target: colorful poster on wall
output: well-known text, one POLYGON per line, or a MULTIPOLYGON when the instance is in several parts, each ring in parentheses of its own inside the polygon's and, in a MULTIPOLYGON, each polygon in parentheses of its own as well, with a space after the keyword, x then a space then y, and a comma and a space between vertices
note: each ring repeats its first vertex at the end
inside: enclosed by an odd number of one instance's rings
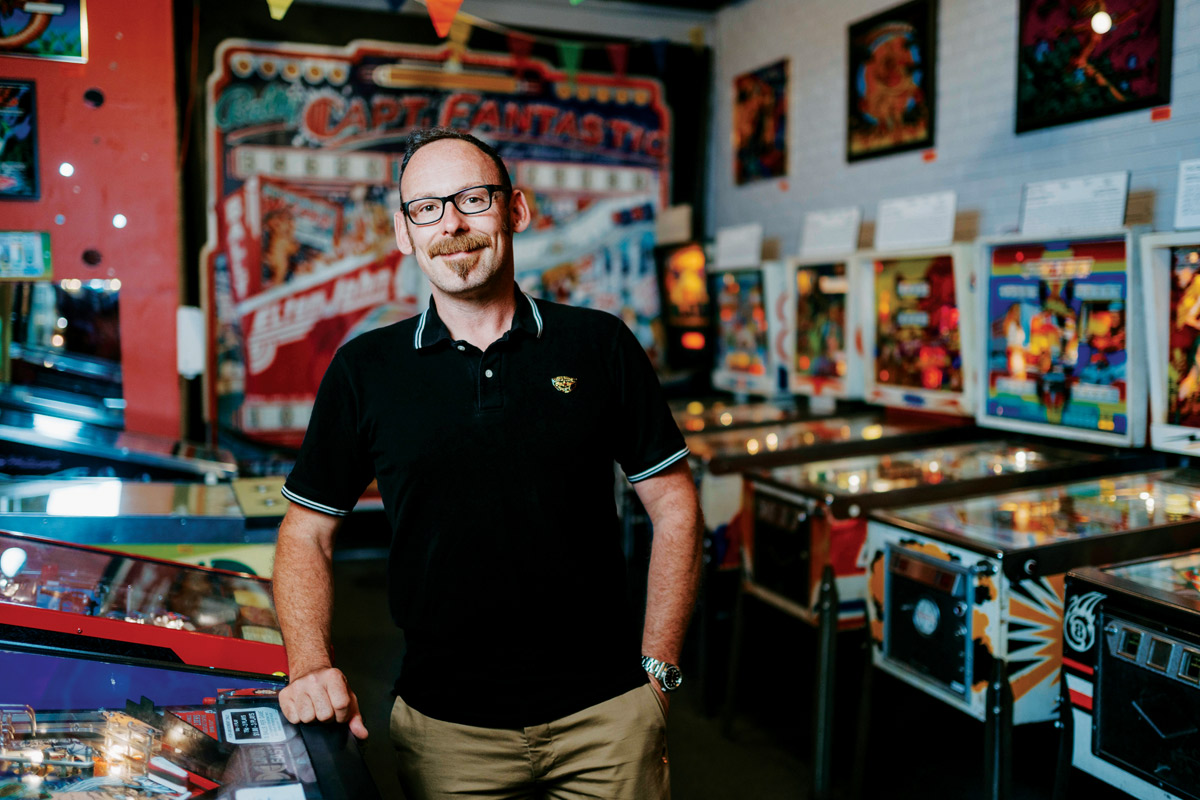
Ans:
POLYGON ((847 161, 852 161, 934 146, 934 128, 936 60, 936 0, 914 0, 897 7, 851 24, 848 31, 849 72, 848 80, 847 161))
POLYGON ((1129 430, 1127 387, 1128 356, 1126 350, 1128 290, 1125 238, 1114 238, 999 246, 992 251, 987 288, 987 327, 988 331, 986 413, 1015 421, 1056 424, 1098 432, 1124 434, 1129 430))
POLYGON ((655 360, 662 352, 659 296, 653 251, 655 219, 668 190, 670 117, 658 81, 578 72, 572 79, 542 62, 493 53, 359 41, 344 48, 228 40, 219 47, 208 86, 210 234, 202 259, 209 278, 215 360, 209 396, 220 424, 261 442, 293 446, 301 440, 319 382, 336 348, 357 334, 416 314, 426 306, 428 285, 415 260, 396 251, 391 215, 398 206, 396 186, 405 139, 411 130, 440 124, 469 131, 496 146, 533 210, 533 224, 513 241, 518 284, 534 296, 606 310, 623 318, 655 360), (443 69, 453 51, 457 69, 443 69))
POLYGON ((86 0, 54 0, 54 2, 0 2, 0 56, 7 55, 83 63, 87 61, 87 25, 86 0))
POLYGON ((785 59, 760 69, 737 76, 734 81, 733 134, 735 181, 737 185, 759 180, 785 176, 787 172, 787 98, 789 61, 785 59))
POLYGON ((1074 0, 1022 0, 1020 7, 1016 131, 1021 132, 1169 103, 1170 93, 1174 0, 1100 0, 1091 3, 1074 0))
POLYGON ((0 80, 0 199, 37 199, 39 195, 37 148, 37 123, 35 93, 35 84, 31 81, 0 80))
POLYGON ((1177 247, 1171 249, 1171 289, 1169 315, 1169 345, 1167 377, 1167 424, 1200 428, 1200 251, 1193 247, 1177 247))

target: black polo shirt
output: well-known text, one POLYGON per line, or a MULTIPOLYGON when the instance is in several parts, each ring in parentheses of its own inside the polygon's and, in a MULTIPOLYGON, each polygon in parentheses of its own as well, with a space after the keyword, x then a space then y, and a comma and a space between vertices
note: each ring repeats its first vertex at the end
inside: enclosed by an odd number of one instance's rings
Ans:
POLYGON ((451 338, 432 301, 423 315, 360 335, 339 349, 323 378, 300 454, 282 492, 292 501, 327 514, 346 515, 374 476, 394 532, 389 557, 389 598, 392 617, 405 632, 407 649, 396 690, 413 708, 437 719, 478 726, 516 728, 551 721, 622 693, 646 681, 640 666, 640 630, 627 598, 624 561, 613 494, 614 459, 634 482, 650 477, 688 454, 646 355, 623 321, 607 313, 533 300, 515 289, 517 308, 511 329, 485 351, 451 338))

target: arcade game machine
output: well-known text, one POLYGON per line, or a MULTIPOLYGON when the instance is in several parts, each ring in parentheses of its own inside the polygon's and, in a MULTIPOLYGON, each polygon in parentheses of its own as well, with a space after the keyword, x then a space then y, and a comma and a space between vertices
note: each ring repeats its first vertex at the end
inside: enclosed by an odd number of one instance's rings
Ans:
POLYGON ((1056 797, 1062 797, 1072 766, 1135 797, 1152 797, 1164 800, 1194 800, 1200 796, 1200 773, 1196 759, 1200 744, 1200 550, 1170 556, 1074 570, 1067 574, 1063 632, 1063 708, 1068 710, 1056 797))
MULTIPOLYGON (((1161 559, 1145 559, 1128 564, 1072 571, 1067 577, 1063 632, 1064 700, 1069 745, 1060 764, 1060 788, 1072 766, 1133 795, 1171 800, 1200 797, 1200 774, 1194 757, 1200 745, 1197 733, 1200 657, 1200 616, 1200 556, 1193 552, 1161 559)), ((1200 368, 1196 357, 1200 344, 1200 232, 1140 236, 1144 316, 1149 356, 1151 445, 1155 450, 1190 456, 1200 451, 1200 368)))
MULTIPOLYGON (((1180 535, 1200 530, 1177 521, 1188 517, 1193 490, 1180 474, 1158 471, 1087 479, 985 497, 877 510, 870 515, 865 555, 868 566, 868 626, 874 666, 985 722, 987 792, 994 798, 1008 795, 1011 726, 1056 719, 1064 573, 1070 568, 1179 549, 1180 535)), ((1140 294, 1129 230, 1065 241, 985 240, 982 244, 979 318, 984 326, 986 363, 980 378, 980 425, 1118 447, 1139 447, 1145 427, 1143 369, 1147 356, 1141 330, 1125 323, 1140 294)))
POLYGON ((713 346, 711 340, 712 316, 706 269, 707 258, 703 244, 697 242, 682 243, 655 247, 655 259, 658 271, 662 316, 666 344, 665 359, 668 369, 673 373, 707 374, 712 368, 713 346))
POLYGON ((140 480, 225 480, 236 475, 236 464, 227 451, 123 429, 125 405, 119 330, 119 279, 6 282, 0 289, 0 308, 6 321, 0 337, 0 475, 13 476, 61 474, 114 476, 140 480))
POLYGON ((788 260, 788 271, 794 286, 794 300, 790 305, 792 335, 789 350, 791 364, 790 387, 792 393, 809 397, 845 399, 862 397, 864 374, 862 340, 854 341, 861 331, 860 313, 862 304, 858 296, 863 284, 851 280, 851 258, 831 260, 793 259, 788 260))
POLYGON ((345 726, 289 724, 280 711, 275 694, 287 683, 279 667, 286 664, 267 584, 252 577, 130 557, 28 537, 0 534, 0 675, 0 796, 51 798, 107 797, 242 800, 249 798, 378 798, 378 793, 345 726))
MULTIPOLYGON (((234 484, 147 482, 109 478, 81 478, 64 479, 46 478, 0 482, 0 512, 6 530, 196 565, 216 567, 267 577, 271 576, 278 517, 249 518, 243 510, 234 484)), ((260 496, 251 490, 245 500, 252 513, 263 515, 274 512, 267 492, 260 496)), ((279 496, 278 507, 287 503, 279 496)))

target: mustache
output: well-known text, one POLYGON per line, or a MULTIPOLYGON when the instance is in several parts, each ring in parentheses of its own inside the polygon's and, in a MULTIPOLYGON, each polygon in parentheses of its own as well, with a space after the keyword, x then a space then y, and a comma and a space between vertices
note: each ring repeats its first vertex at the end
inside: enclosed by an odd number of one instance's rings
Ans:
POLYGON ((426 249, 430 257, 452 253, 471 251, 489 246, 492 242, 485 234, 474 232, 470 232, 435 241, 426 249))

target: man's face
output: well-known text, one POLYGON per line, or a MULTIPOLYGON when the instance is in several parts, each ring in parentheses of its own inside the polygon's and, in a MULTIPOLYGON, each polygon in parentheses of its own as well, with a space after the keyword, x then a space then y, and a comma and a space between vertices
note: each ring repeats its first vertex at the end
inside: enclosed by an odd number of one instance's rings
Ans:
MULTIPOLYGON (((450 295, 468 296, 485 287, 513 281, 512 233, 524 230, 530 222, 529 209, 521 192, 515 190, 508 199, 497 193, 488 212, 469 215, 461 213, 450 200, 446 202, 442 218, 434 224, 419 226, 413 224, 401 210, 395 214, 396 240, 401 253, 415 255, 419 265, 436 289, 450 295)), ((468 142, 445 138, 424 146, 414 154, 403 174, 401 192, 404 202, 427 197, 443 197, 482 184, 498 184, 501 180, 494 163, 482 152, 468 142)))

